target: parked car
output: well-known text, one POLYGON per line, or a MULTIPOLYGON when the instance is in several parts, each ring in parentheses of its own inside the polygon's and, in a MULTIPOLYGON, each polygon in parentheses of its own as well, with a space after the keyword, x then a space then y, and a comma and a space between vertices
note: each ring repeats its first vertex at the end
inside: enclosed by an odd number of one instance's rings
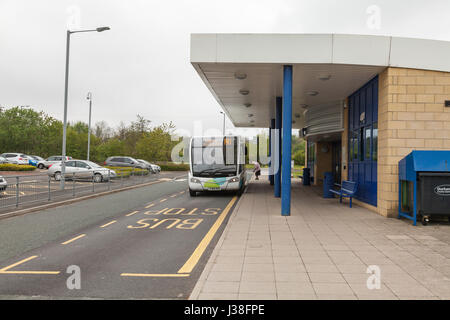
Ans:
POLYGON ((0 164, 4 164, 9 162, 8 161, 5 157, 0 156, 0 164))
POLYGON ((0 176, 0 192, 2 192, 6 190, 7 186, 7 181, 2 177, 4 176, 0 176))
MULTIPOLYGON (((46 159, 41 161, 38 161, 37 166, 40 169, 49 168, 51 165, 60 163, 62 161, 63 157, 61 156, 51 156, 46 159)), ((66 156, 66 161, 72 160, 72 157, 68 156, 66 156)))
POLYGON ((37 166, 38 162, 40 161, 44 161, 44 159, 38 156, 32 155, 27 156, 29 157, 29 165, 36 166, 37 166))
POLYGON ((104 165, 108 166, 119 167, 133 167, 135 168, 146 169, 147 167, 148 166, 131 157, 125 156, 112 156, 114 157, 109 157, 105 160, 104 165))
POLYGON ((4 153, 0 155, 0 156, 6 158, 8 163, 15 164, 24 165, 28 165, 29 161, 29 157, 25 154, 19 153, 4 153))
MULTIPOLYGON (((116 178, 116 171, 103 167, 93 162, 85 160, 68 160, 65 164, 66 179, 71 179, 75 173, 75 179, 89 179, 89 180, 93 178, 96 183, 104 181, 108 181, 109 178, 116 178)), ((53 178, 57 181, 61 181, 61 163, 51 165, 48 171, 48 175, 53 178)))
POLYGON ((146 165, 148 170, 152 172, 153 173, 159 173, 161 170, 160 166, 159 166, 155 164, 149 163, 148 161, 141 159, 136 159, 140 162, 146 165))

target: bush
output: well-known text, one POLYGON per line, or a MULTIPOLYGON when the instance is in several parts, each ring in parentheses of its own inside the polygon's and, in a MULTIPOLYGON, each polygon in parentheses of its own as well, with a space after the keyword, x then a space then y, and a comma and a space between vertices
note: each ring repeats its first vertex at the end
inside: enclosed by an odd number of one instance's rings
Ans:
POLYGON ((0 164, 0 171, 32 171, 36 169, 36 167, 30 165, 26 165, 8 164, 0 164))
POLYGON ((304 165, 305 163, 305 154, 304 150, 298 150, 298 151, 294 153, 293 158, 295 166, 296 165, 304 165))
POLYGON ((161 171, 189 171, 190 169, 190 168, 189 164, 180 164, 169 162, 165 162, 167 163, 156 163, 161 167, 161 171))

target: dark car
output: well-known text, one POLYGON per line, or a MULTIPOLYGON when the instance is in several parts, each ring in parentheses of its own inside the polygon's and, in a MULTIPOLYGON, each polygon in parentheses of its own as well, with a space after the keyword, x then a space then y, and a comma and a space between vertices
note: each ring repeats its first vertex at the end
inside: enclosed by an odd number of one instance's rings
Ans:
POLYGON ((125 156, 112 156, 114 157, 109 157, 105 160, 104 164, 105 166, 120 167, 131 167, 135 168, 146 169, 146 165, 131 157, 125 156))

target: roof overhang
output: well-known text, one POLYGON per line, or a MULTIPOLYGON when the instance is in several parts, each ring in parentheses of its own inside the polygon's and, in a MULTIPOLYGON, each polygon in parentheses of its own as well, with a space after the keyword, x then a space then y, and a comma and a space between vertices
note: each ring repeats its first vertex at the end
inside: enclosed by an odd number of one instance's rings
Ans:
POLYGON ((191 34, 191 63, 224 111, 236 127, 268 127, 275 113, 275 98, 282 95, 282 65, 293 65, 293 128, 302 128, 304 124, 304 111, 317 105, 344 99, 389 66, 450 72, 450 42, 430 40, 391 37, 358 35, 314 34, 191 34), (245 79, 239 79, 240 75, 246 75, 245 79), (318 95, 310 95, 315 90, 318 95))

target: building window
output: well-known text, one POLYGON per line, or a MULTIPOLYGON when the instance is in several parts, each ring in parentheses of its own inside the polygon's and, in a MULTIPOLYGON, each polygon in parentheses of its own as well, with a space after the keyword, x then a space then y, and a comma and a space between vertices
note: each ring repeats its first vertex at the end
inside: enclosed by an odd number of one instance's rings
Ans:
POLYGON ((379 123, 375 122, 373 124, 373 131, 372 146, 373 150, 372 151, 372 159, 373 161, 377 161, 378 149, 378 124, 379 123))
POLYGON ((369 126, 365 128, 365 159, 370 160, 371 158, 371 131, 372 131, 370 126, 369 126))

